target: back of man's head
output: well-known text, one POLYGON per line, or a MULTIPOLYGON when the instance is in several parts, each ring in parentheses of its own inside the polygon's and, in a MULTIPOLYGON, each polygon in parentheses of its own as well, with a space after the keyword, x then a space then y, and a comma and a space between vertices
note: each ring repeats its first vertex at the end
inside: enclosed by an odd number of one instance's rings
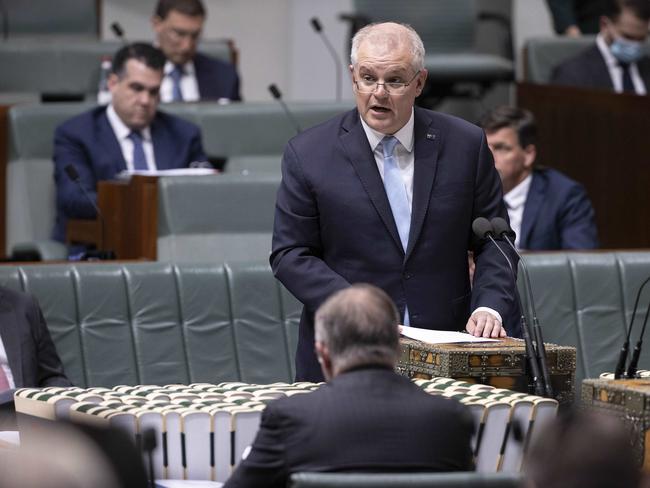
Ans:
POLYGON ((112 70, 116 75, 121 76, 124 72, 127 62, 132 59, 139 61, 149 68, 156 71, 163 71, 166 59, 162 51, 148 43, 134 43, 125 46, 119 49, 113 58, 112 66, 112 70))
POLYGON ((191 17, 205 17, 206 12, 201 0, 159 0, 155 10, 155 15, 161 19, 164 20, 172 10, 191 17))
POLYGON ((635 16, 644 21, 650 21, 650 0, 606 0, 604 3, 604 8, 603 15, 615 21, 616 21, 624 9, 628 10, 635 16))
POLYGON ((524 469, 527 486, 534 488, 607 488, 615 486, 619 488, 638 488, 641 474, 632 447, 631 432, 616 418, 610 415, 598 414, 590 412, 570 412, 560 416, 551 424, 545 427, 537 440, 527 452, 524 469))
POLYGON ((486 133, 492 133, 504 128, 512 128, 517 134, 520 146, 524 148, 531 144, 536 144, 537 134, 537 126, 533 115, 530 111, 520 108, 511 106, 503 105, 489 111, 483 115, 479 121, 478 125, 484 129, 486 133))
POLYGON ((357 284, 333 294, 318 310, 315 317, 315 327, 317 350, 324 348, 327 357, 325 359, 319 351, 321 361, 331 362, 331 372, 324 371, 326 377, 335 376, 340 373, 358 367, 376 365, 394 367, 399 356, 399 316, 396 308, 389 296, 379 288, 366 284, 357 284))

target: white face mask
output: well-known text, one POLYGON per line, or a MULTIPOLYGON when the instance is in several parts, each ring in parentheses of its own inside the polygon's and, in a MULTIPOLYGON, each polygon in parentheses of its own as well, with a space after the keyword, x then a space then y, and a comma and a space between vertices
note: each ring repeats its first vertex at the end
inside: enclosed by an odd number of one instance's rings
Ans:
POLYGON ((643 45, 641 42, 628 40, 620 37, 615 37, 614 40, 610 46, 610 50, 612 54, 619 62, 627 64, 633 63, 639 60, 643 55, 643 45))

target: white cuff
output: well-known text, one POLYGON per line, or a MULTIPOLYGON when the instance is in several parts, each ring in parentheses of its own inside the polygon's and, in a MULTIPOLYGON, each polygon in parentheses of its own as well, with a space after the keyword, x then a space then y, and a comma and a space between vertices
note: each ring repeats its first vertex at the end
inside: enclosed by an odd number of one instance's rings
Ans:
POLYGON ((499 322, 501 325, 503 322, 501 315, 495 310, 488 307, 479 307, 473 311, 471 315, 473 315, 478 312, 487 312, 494 316, 499 322))

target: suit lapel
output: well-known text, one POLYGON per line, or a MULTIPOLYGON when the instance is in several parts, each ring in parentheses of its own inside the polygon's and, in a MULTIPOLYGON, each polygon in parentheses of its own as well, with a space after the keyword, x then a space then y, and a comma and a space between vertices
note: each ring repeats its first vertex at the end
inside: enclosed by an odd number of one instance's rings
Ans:
POLYGON ((119 142, 111 126, 105 110, 98 119, 97 126, 98 136, 98 140, 103 148, 105 154, 107 154, 109 159, 116 169, 115 173, 122 171, 127 169, 126 162, 119 142))
POLYGON ((358 111, 353 109, 343 120, 340 139, 349 159, 364 187, 371 201, 398 248, 402 251, 402 246, 392 212, 375 159, 360 121, 358 111))
POLYGON ((420 235, 427 211, 429 206, 430 196, 435 176, 441 136, 439 130, 432 127, 432 120, 425 115, 427 113, 415 108, 414 139, 414 168, 412 212, 408 247, 405 258, 408 259, 420 235))
POLYGON ((540 176, 537 172, 533 172, 533 177, 524 208, 520 233, 519 243, 519 247, 523 249, 528 248, 530 236, 539 212, 544 200, 546 189, 546 183, 544 178, 540 176))
POLYGON ((7 305, 5 294, 0 292, 0 334, 7 357, 9 366, 11 370, 16 387, 21 387, 25 384, 23 376, 21 343, 20 332, 13 307, 7 305))

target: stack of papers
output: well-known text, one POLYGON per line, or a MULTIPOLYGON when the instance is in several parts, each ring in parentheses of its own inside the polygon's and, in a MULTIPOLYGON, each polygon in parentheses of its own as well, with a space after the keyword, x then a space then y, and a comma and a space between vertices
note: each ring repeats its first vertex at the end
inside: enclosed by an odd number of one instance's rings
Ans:
POLYGON ((498 339, 494 339, 481 337, 475 337, 468 333, 442 330, 438 330, 424 329, 407 326, 402 326, 400 329, 401 335, 413 339, 426 343, 433 344, 461 343, 468 342, 480 343, 483 342, 498 342, 498 339))

